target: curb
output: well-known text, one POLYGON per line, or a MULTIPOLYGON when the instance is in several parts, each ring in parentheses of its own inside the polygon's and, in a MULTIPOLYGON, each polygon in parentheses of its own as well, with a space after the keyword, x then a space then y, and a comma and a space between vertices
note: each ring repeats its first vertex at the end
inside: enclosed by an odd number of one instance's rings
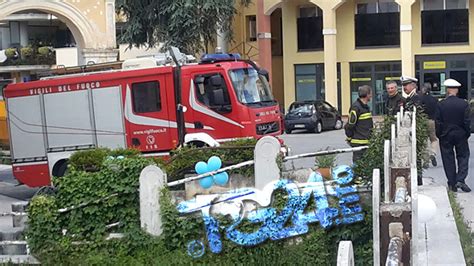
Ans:
POLYGON ((419 265, 466 265, 462 248, 452 209, 450 204, 446 187, 438 185, 431 184, 418 187, 420 193, 429 197, 436 203, 437 209, 433 217, 426 223, 420 223, 419 228, 418 244, 419 248, 419 265))

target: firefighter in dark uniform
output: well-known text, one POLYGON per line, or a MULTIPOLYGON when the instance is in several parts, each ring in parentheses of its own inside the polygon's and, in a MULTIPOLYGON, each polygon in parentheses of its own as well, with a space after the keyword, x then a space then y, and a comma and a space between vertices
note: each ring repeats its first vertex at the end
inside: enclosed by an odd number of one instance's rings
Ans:
POLYGON ((394 116, 395 115, 400 111, 400 107, 404 105, 404 99, 398 91, 398 85, 396 81, 392 80, 391 80, 386 83, 386 92, 387 90, 388 97, 385 103, 385 114, 394 116))
POLYGON ((448 79, 443 83, 447 90, 447 98, 442 101, 438 104, 436 119, 436 134, 439 139, 442 161, 446 176, 447 176, 449 189, 456 193, 459 187, 465 192, 469 192, 472 190, 465 184, 465 180, 468 174, 468 168, 470 152, 469 150, 468 139, 470 136, 470 127, 469 106, 467 101, 457 97, 458 89, 462 84, 453 79, 448 79), (456 167, 456 160, 457 162, 457 170, 456 167))
MULTIPOLYGON (((372 95, 372 90, 370 86, 366 85, 359 87, 358 94, 359 98, 353 103, 349 111, 349 118, 348 122, 345 127, 345 131, 349 145, 352 147, 364 146, 369 144, 369 138, 371 131, 373 127, 373 123, 372 116, 368 103, 371 99, 372 95)), ((365 151, 361 151, 353 152, 353 164, 362 157, 365 151)))
POLYGON ((402 84, 404 92, 408 95, 407 96, 405 100, 405 104, 404 106, 405 110, 412 111, 414 106, 418 107, 422 104, 420 102, 421 100, 417 93, 417 84, 415 84, 419 81, 415 78, 408 76, 402 76, 401 79, 402 84))

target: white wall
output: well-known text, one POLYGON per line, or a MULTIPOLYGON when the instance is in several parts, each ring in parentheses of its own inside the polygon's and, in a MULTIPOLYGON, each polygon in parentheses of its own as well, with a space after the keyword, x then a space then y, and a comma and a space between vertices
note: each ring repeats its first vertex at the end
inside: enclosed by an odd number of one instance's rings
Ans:
POLYGON ((60 66, 61 65, 66 66, 64 67, 78 66, 80 62, 79 61, 79 49, 76 47, 66 47, 64 48, 55 48, 56 56, 56 65, 60 66))

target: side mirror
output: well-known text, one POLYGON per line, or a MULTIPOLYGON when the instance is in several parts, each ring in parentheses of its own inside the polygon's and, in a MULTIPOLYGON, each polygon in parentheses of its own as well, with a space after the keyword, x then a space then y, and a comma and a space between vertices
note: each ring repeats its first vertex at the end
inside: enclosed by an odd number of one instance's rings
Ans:
POLYGON ((258 72, 258 74, 263 76, 268 80, 266 81, 270 82, 269 73, 268 71, 264 69, 260 69, 258 72))

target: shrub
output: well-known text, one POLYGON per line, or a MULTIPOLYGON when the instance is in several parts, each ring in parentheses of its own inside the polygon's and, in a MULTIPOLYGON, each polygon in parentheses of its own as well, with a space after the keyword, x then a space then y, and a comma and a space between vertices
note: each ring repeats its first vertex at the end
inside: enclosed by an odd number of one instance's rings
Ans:
POLYGON ((335 166, 336 154, 331 154, 327 155, 323 155, 317 156, 315 158, 315 166, 317 166, 319 168, 332 168, 335 166))
POLYGON ((42 46, 44 47, 39 47, 38 50, 38 54, 42 56, 46 56, 50 54, 50 48, 46 46, 42 46))
POLYGON ((101 148, 97 149, 93 149, 75 152, 70 158, 69 161, 69 165, 75 169, 81 171, 94 172, 99 171, 105 158, 109 155, 110 150, 105 148, 101 148))
MULTIPOLYGON (((192 146, 186 146, 178 149, 172 152, 172 157, 167 162, 160 159, 156 160, 157 163, 162 166, 166 172, 168 177, 168 181, 175 181, 183 178, 186 173, 194 173, 194 165, 200 161, 206 161, 213 155, 220 157, 224 166, 232 165, 238 163, 249 160, 253 160, 253 154, 256 143, 256 139, 243 139, 224 143, 219 147, 214 148, 212 147, 197 148, 192 146)), ((239 173, 245 176, 253 176, 253 167, 246 167, 237 170, 229 171, 228 174, 239 173)))
POLYGON ((15 48, 7 48, 5 51, 5 56, 6 54, 7 58, 12 59, 17 58, 17 49, 15 48))
MULTIPOLYGON (((98 149, 78 152, 71 157, 75 165, 71 171, 63 177, 54 180, 58 190, 51 196, 35 196, 28 209, 30 226, 26 234, 34 255, 37 255, 42 263, 48 265, 62 264, 67 265, 88 264, 95 265, 179 265, 205 264, 224 265, 235 264, 244 265, 267 264, 287 265, 291 264, 302 265, 310 264, 321 265, 334 265, 337 258, 337 246, 340 240, 353 240, 357 263, 361 265, 372 265, 372 225, 371 211, 365 211, 365 221, 356 224, 337 226, 324 231, 317 223, 309 224, 309 233, 297 237, 278 241, 268 241, 255 247, 245 247, 237 245, 225 238, 224 227, 221 227, 223 250, 218 255, 210 252, 206 242, 206 252, 202 258, 194 259, 186 254, 186 246, 191 240, 207 238, 202 217, 199 212, 195 215, 180 215, 168 189, 164 188, 161 192, 160 203, 163 233, 159 239, 148 235, 140 229, 138 182, 140 173, 144 167, 154 163, 151 159, 136 156, 136 151, 98 149), (110 232, 119 232, 125 234, 123 239, 111 241, 104 241, 105 236, 110 232), (85 207, 79 208, 59 214, 57 209, 76 206, 82 203, 90 203, 85 207), (111 154, 118 155, 128 154, 124 159, 104 159, 111 154), (91 165, 100 167, 94 172, 82 171, 91 165), (107 229, 106 225, 120 221, 119 227, 107 229), (84 243, 79 245, 72 243, 78 241, 84 243), (107 197, 114 194, 118 196, 107 197)), ((286 206, 288 195, 280 190, 273 194, 272 206, 279 212, 286 206)), ((246 232, 256 231, 263 224, 243 221, 241 229, 246 232)), ((219 217, 222 226, 229 226, 231 221, 225 217, 219 217)), ((234 156, 243 156, 231 149, 234 156)), ((236 160, 229 154, 228 160, 236 160)), ((370 206, 363 209, 370 210, 370 206)))
POLYGON ((31 47, 24 47, 20 49, 21 54, 22 58, 26 58, 34 56, 33 55, 33 48, 31 47))

